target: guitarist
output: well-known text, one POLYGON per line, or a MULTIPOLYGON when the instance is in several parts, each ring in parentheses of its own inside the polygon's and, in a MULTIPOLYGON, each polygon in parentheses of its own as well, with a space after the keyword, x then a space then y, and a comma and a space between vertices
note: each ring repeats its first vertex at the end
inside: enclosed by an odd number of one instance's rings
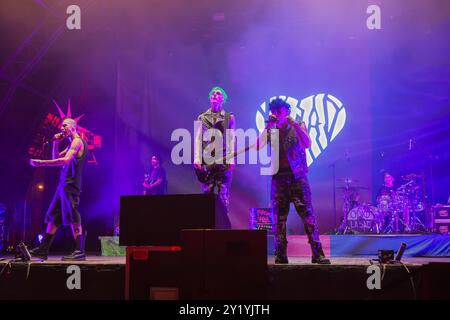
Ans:
POLYGON ((152 170, 150 174, 146 176, 143 184, 144 190, 144 195, 159 195, 167 193, 167 182, 165 169, 162 166, 162 161, 160 155, 153 155, 151 158, 151 162, 152 170))
POLYGON ((219 143, 212 139, 210 143, 220 147, 213 150, 211 153, 211 158, 220 158, 225 157, 227 152, 234 152, 235 142, 235 116, 230 112, 226 112, 223 106, 227 100, 227 95, 223 88, 219 87, 213 87, 209 93, 210 108, 199 115, 198 119, 201 123, 201 129, 196 132, 195 141, 196 145, 202 148, 196 148, 194 163, 194 167, 203 192, 206 193, 213 193, 216 187, 219 196, 226 209, 227 216, 229 211, 229 205, 230 189, 232 178, 232 172, 235 166, 234 159, 221 164, 213 164, 207 165, 205 161, 204 150, 208 147, 208 143, 202 140, 203 134, 209 129, 216 129, 220 131, 222 135, 222 141, 219 143), (228 129, 228 135, 225 133, 228 129))

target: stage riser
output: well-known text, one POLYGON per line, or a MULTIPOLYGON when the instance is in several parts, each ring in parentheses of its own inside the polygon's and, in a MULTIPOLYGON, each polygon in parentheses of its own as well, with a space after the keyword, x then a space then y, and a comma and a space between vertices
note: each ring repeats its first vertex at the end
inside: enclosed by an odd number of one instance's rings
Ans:
MULTIPOLYGON (((297 268, 276 265, 269 268, 272 279, 269 289, 270 294, 269 299, 282 300, 315 299, 347 299, 370 300, 414 299, 415 297, 409 275, 402 266, 387 266, 380 290, 368 290, 366 283, 369 276, 367 272, 367 266, 329 266, 315 267, 310 265, 297 268)), ((417 299, 450 299, 450 264, 438 263, 424 266, 410 266, 409 270, 413 276, 417 299)))
POLYGON ((450 256, 450 235, 428 234, 422 235, 334 235, 330 236, 330 250, 331 256, 347 256, 370 255, 377 255, 379 249, 385 249, 397 251, 402 243, 406 243, 407 247, 403 256, 406 257, 446 257, 450 256))
MULTIPOLYGON (((378 249, 384 249, 397 251, 402 242, 407 243, 407 247, 403 257, 446 257, 450 256, 450 235, 428 234, 423 235, 320 235, 325 255, 333 257, 363 256, 378 255, 378 249)), ((306 235, 288 235, 288 248, 287 255, 293 257, 311 257, 311 252, 306 235)), ((269 255, 273 255, 274 249, 274 243, 273 236, 268 236, 267 243, 268 251, 269 255)))
MULTIPOLYGON (((18 264, 14 262, 10 271, 6 270, 2 275, 0 281, 0 300, 9 299, 69 300, 74 299, 87 299, 91 300, 100 299, 106 299, 111 300, 124 299, 124 293, 125 273, 123 264, 103 266, 104 265, 80 265, 81 283, 81 289, 68 290, 67 285, 67 279, 72 274, 67 273, 68 264, 32 264, 27 279, 27 265, 23 263, 18 264)), ((0 264, 0 271, 6 265, 0 264)))
MULTIPOLYGON (((414 297, 410 281, 406 272, 402 267, 396 267, 389 266, 385 276, 381 284, 381 290, 368 290, 366 283, 369 276, 367 273, 367 266, 323 266, 319 267, 309 266, 303 266, 299 268, 293 268, 275 265, 270 268, 270 273, 273 279, 269 288, 270 295, 268 299, 279 300, 338 299, 360 299, 364 300, 381 299, 413 299, 414 297)), ((419 275, 415 275, 415 283, 417 287, 419 275)), ((414 268, 413 272, 419 269, 414 268)))

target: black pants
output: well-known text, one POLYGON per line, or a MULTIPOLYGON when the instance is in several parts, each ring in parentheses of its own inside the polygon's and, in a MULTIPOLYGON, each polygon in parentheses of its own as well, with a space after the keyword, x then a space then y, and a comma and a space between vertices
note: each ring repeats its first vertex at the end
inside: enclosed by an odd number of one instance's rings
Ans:
POLYGON ((79 194, 69 192, 64 190, 64 188, 58 187, 57 191, 56 191, 52 201, 47 212, 45 220, 46 223, 53 223, 58 227, 61 225, 80 224, 82 219, 78 210, 80 199, 79 194))
POLYGON ((304 224, 304 228, 310 244, 314 241, 320 243, 318 230, 312 206, 310 185, 306 174, 295 180, 293 173, 281 174, 273 177, 271 184, 271 199, 274 215, 277 219, 277 227, 275 249, 275 254, 279 256, 285 256, 287 249, 286 224, 291 201, 293 202, 297 212, 304 224))

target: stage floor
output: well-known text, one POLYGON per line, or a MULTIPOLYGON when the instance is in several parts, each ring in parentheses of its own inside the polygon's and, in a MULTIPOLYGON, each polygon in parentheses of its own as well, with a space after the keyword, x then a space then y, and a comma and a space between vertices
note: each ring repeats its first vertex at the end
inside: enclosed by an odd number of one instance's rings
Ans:
MULTIPOLYGON (((267 269, 268 273, 266 292, 261 299, 276 300, 335 299, 440 299, 449 298, 450 274, 450 257, 406 257, 402 260, 410 271, 406 272, 403 265, 386 265, 382 282, 382 290, 368 290, 366 283, 369 275, 366 270, 374 256, 331 257, 332 265, 323 265, 311 264, 310 257, 289 257, 290 264, 275 265, 273 256, 269 256, 267 269)), ((34 260, 29 263, 19 262, 9 263, 13 257, 2 257, 6 260, 0 261, 0 300, 21 299, 58 300, 62 299, 117 300, 125 300, 125 257, 107 257, 89 254, 86 261, 71 262, 61 261, 61 255, 52 255, 47 261, 34 260), (67 269, 69 265, 78 265, 82 271, 81 290, 67 290, 66 283, 68 276, 67 269)), ((230 266, 217 267, 207 270, 210 275, 221 278, 230 266)), ((236 277, 235 286, 247 286, 246 282, 236 277)), ((169 272, 163 279, 169 279, 173 275, 169 272)), ((228 299, 236 299, 232 291, 228 299)), ((213 278, 207 278, 214 283, 213 278)))
POLYGON ((122 256, 108 257, 95 253, 88 255, 86 261, 62 261, 61 257, 68 253, 52 254, 46 262, 33 258, 30 263, 12 262, 13 256, 5 256, 0 263, 0 299, 104 299, 121 300, 125 299, 126 283, 132 283, 141 289, 133 291, 132 299, 148 299, 147 290, 151 287, 182 286, 181 292, 193 288, 202 294, 201 299, 239 299, 236 293, 252 287, 256 295, 252 299, 287 300, 320 299, 450 299, 450 236, 433 235, 321 235, 326 256, 330 258, 332 265, 319 265, 311 263, 311 252, 306 236, 290 236, 288 250, 289 264, 275 264, 272 252, 273 238, 268 237, 267 248, 267 267, 262 259, 257 269, 249 269, 246 264, 237 263, 232 259, 215 256, 214 261, 205 258, 204 263, 181 273, 180 279, 194 279, 193 274, 198 274, 199 278, 187 286, 173 280, 180 274, 180 266, 164 256, 155 255, 153 259, 151 254, 142 261, 135 257, 130 267, 130 274, 126 270, 126 258, 122 256), (373 271, 368 269, 371 259, 377 259, 378 248, 390 249, 396 251, 402 241, 408 245, 402 260, 403 264, 388 264, 380 269, 382 280, 382 290, 368 290, 367 282, 373 271), (66 285, 69 265, 79 265, 81 272, 82 290, 68 290, 66 285), (247 285, 251 278, 263 274, 252 286, 247 285), (127 282, 127 274, 144 278, 127 282))
MULTIPOLYGON (((48 260, 44 261, 32 258, 31 264, 74 265, 72 264, 83 265, 126 265, 125 257, 109 257, 94 255, 88 255, 86 261, 61 261, 61 255, 51 255, 48 260)), ((376 259, 376 256, 355 256, 351 257, 331 257, 330 259, 333 265, 339 265, 360 266, 369 265, 371 259, 376 259)), ((407 265, 425 265, 431 262, 436 263, 450 263, 450 257, 402 257, 402 262, 407 265)), ((289 265, 316 265, 311 263, 311 258, 307 257, 297 257, 289 257, 289 265)), ((13 256, 3 256, 4 260, 0 260, 0 265, 4 264, 13 259, 13 256)), ((276 265, 274 262, 274 256, 268 256, 268 265, 276 265)))

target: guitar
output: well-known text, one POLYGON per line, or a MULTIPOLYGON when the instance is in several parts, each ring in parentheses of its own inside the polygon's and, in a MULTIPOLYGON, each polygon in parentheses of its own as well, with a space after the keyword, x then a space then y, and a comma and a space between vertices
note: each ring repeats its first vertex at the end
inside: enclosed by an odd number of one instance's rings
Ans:
POLYGON ((229 170, 229 164, 219 164, 222 163, 227 163, 228 160, 237 156, 237 155, 247 151, 255 145, 251 145, 231 155, 225 156, 217 160, 218 163, 207 165, 201 165, 200 169, 194 166, 194 170, 198 180, 201 183, 205 183, 209 181, 211 177, 217 174, 221 174, 229 170))
POLYGON ((195 173, 197 177, 197 180, 201 183, 207 183, 213 175, 221 174, 227 171, 229 167, 229 165, 223 164, 212 164, 210 165, 202 165, 200 169, 195 167, 194 168, 195 173))
POLYGON ((145 184, 149 184, 150 182, 150 174, 146 173, 144 175, 143 188, 144 186, 143 195, 147 195, 147 192, 150 190, 144 187, 145 184))

